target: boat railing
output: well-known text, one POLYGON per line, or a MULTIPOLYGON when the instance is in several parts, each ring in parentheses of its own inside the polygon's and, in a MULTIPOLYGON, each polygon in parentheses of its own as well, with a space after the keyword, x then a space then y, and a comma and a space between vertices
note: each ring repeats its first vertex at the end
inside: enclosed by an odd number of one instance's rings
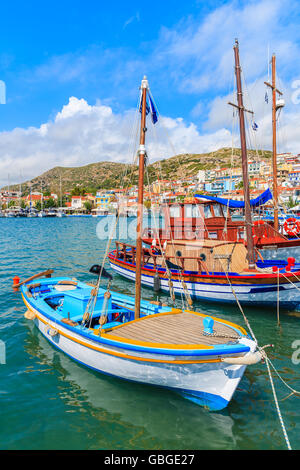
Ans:
MULTIPOLYGON (((208 269, 206 264, 202 257, 172 256, 164 254, 166 253, 161 253, 160 249, 154 250, 148 248, 142 247, 142 266, 146 266, 152 258, 152 263, 154 268, 160 267, 164 264, 166 260, 169 261, 179 268, 180 271, 185 271, 186 262, 193 261, 197 263, 198 268, 198 272, 205 271, 208 275, 208 269)), ((129 244, 124 242, 116 241, 116 251, 115 253, 116 259, 122 259, 122 261, 131 263, 132 264, 136 264, 136 246, 129 244)), ((177 269, 174 267, 175 271, 177 269)))

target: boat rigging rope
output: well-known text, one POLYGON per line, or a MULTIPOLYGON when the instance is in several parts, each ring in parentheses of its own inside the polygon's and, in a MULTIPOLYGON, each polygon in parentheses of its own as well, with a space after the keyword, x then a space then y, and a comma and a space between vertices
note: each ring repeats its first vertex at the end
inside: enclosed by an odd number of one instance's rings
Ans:
MULTIPOLYGON (((166 263, 166 259, 164 251, 161 242, 159 231, 159 226, 158 228, 156 218, 154 215, 154 220, 155 230, 158 235, 158 241, 162 258, 164 262, 168 279, 168 283, 170 291, 170 296, 173 302, 175 301, 175 296, 173 287, 173 283, 171 277, 171 272, 168 267, 166 263)), ((191 298, 186 285, 184 281, 180 270, 178 270, 178 274, 180 278, 183 292, 181 290, 180 292, 182 304, 182 308, 184 311, 186 307, 184 303, 184 299, 183 294, 184 294, 188 305, 192 305, 191 298)), ((152 194, 150 190, 150 186, 149 173, 146 167, 146 173, 150 197, 151 205, 152 207, 152 194)), ((171 239, 174 251, 176 264, 178 264, 178 261, 176 255, 172 233, 171 234, 171 239)))
MULTIPOLYGON (((91 327, 91 324, 100 286, 103 271, 106 260, 108 256, 111 244, 120 216, 120 210, 118 210, 114 223, 110 232, 108 241, 106 247, 96 285, 91 291, 91 295, 89 299, 83 316, 83 320, 85 325, 89 322, 89 327, 91 327)), ((133 140, 132 151, 133 154, 132 159, 134 160, 135 156, 135 152, 138 129, 138 124, 137 126, 138 118, 139 107, 140 105, 141 94, 140 92, 135 113, 134 123, 132 127, 131 138, 133 140), (134 133, 136 134, 135 139, 134 138, 134 133)), ((122 176, 121 187, 123 187, 123 183, 127 174, 127 166, 126 166, 122 176)), ((128 189, 130 185, 131 180, 133 176, 134 166, 132 166, 131 172, 128 183, 127 188, 128 189)), ((111 282, 109 282, 106 292, 108 296, 111 282)), ((103 316, 102 313, 100 318, 103 316)))
MULTIPOLYGON (((189 308, 193 303, 189 292, 186 284, 184 280, 182 275, 181 270, 178 270, 178 276, 180 280, 182 287, 182 291, 180 291, 181 298, 182 304, 182 309, 189 308), (187 303, 187 308, 184 304, 184 299, 183 294, 187 303)), ((171 279, 171 272, 168 267, 166 263, 166 259, 163 248, 162 249, 159 233, 156 222, 156 218, 154 216, 154 221, 155 229, 158 234, 158 238, 160 249, 166 269, 166 272, 169 280, 168 282, 170 290, 170 296, 174 303, 175 300, 175 296, 173 287, 173 283, 171 279)), ((171 241, 174 253, 174 258, 177 265, 179 265, 179 261, 175 250, 173 234, 171 230, 171 241)), ((167 129, 164 126, 163 129, 166 133, 167 139, 171 147, 174 154, 176 154, 176 151, 171 142, 167 129)), ((152 194, 150 188, 149 173, 146 167, 146 172, 151 203, 152 207, 152 194)), ((149 94, 152 100, 155 105, 157 111, 157 115, 160 116, 160 114, 150 89, 149 90, 149 94)), ((155 125, 153 124, 153 128, 155 140, 157 141, 157 135, 155 125)))

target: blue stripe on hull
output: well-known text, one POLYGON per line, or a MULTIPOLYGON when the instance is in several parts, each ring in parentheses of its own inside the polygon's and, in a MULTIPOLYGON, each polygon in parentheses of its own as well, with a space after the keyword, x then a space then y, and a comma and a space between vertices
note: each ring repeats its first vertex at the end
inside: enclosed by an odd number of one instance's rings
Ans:
POLYGON ((199 405, 207 408, 211 411, 218 411, 223 409, 227 407, 228 401, 221 397, 217 395, 204 392, 191 391, 187 390, 183 390, 179 392, 185 399, 187 399, 199 405))
MULTIPOLYGON (((267 308, 273 308, 277 306, 277 286, 272 286, 262 285, 259 287, 251 287, 248 292, 236 292, 240 301, 243 305, 248 306, 261 307, 262 305, 267 308), (248 300, 247 297, 252 294, 264 294, 271 293, 274 292, 274 300, 260 300, 256 301, 255 299, 248 300)), ((217 293, 220 297, 212 297, 205 294, 205 290, 196 291, 196 286, 205 285, 207 292, 214 293, 214 286, 219 285, 217 282, 212 284, 200 282, 192 282, 185 280, 187 284, 190 295, 192 299, 211 303, 236 304, 236 300, 233 295, 232 292, 224 291, 217 291, 217 293), (223 294, 230 295, 232 294, 232 298, 227 298, 221 297, 223 294), (193 284, 190 287, 189 284, 193 284)), ((135 277, 135 273, 124 266, 120 267, 114 264, 110 258, 110 266, 120 275, 133 282, 132 273, 135 277), (120 272, 118 268, 124 271, 120 272)), ((284 300, 280 299, 280 309, 300 311, 300 304, 299 300, 284 300)), ((141 280, 144 286, 152 288, 154 276, 142 273, 142 277, 146 277, 149 281, 141 280)), ((181 287, 176 285, 176 281, 173 280, 175 294, 180 295, 182 291, 181 287)), ((234 287, 245 287, 249 288, 249 285, 241 284, 234 284, 234 287)), ((279 288, 280 292, 290 290, 281 285, 279 288)), ((162 285, 161 290, 165 292, 169 292, 168 288, 162 285)))

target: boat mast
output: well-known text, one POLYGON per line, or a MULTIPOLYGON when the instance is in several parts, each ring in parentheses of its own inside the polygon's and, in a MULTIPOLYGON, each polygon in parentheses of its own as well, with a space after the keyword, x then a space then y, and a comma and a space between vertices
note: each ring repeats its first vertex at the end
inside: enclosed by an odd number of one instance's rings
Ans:
POLYGON ((41 211, 43 211, 43 180, 41 180, 41 211))
POLYGON ((249 111, 244 108, 241 79, 241 70, 239 58, 239 44, 236 38, 234 48, 235 64, 235 68, 237 88, 237 95, 240 129, 241 154, 242 158, 242 168, 244 192, 245 212, 246 232, 249 268, 251 269, 255 267, 254 246, 252 232, 252 223, 250 203, 249 181, 248 174, 248 165, 246 141, 244 111, 249 111))
POLYGON ((138 152, 139 156, 139 167, 138 190, 138 201, 137 222, 136 255, 136 272, 135 295, 135 319, 140 318, 141 290, 141 280, 142 258, 142 233, 143 211, 143 192, 145 160, 146 153, 145 146, 146 120, 146 102, 148 86, 148 82, 145 75, 141 84, 142 96, 141 101, 141 116, 140 139, 140 143, 138 152))
POLYGON ((60 175, 60 207, 62 207, 62 190, 61 177, 61 173, 60 175))
POLYGON ((263 82, 272 89, 272 134, 273 136, 272 147, 273 187, 274 211, 274 229, 278 232, 279 228, 278 215, 278 196, 277 173, 277 152, 276 131, 277 133, 276 124, 276 110, 277 112, 276 103, 276 93, 283 95, 280 91, 276 89, 276 57, 274 53, 272 56, 272 85, 268 82, 263 82))

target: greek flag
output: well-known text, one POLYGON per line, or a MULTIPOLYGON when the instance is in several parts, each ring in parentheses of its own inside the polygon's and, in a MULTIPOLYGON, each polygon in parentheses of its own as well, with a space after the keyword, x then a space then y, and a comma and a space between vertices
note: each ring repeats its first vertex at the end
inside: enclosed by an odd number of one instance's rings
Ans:
MULTIPOLYGON (((149 105, 148 104, 146 100, 146 115, 148 115, 150 111, 149 105)), ((140 105, 139 110, 141 114, 142 112, 142 102, 143 96, 141 95, 140 105)))
POLYGON ((266 91, 265 96, 265 102, 268 103, 268 95, 266 91))
POLYGON ((254 122, 253 121, 252 127, 255 132, 258 128, 258 125, 254 122))
MULTIPOLYGON (((146 101, 146 115, 148 115, 150 111, 151 112, 151 116, 153 124, 154 124, 158 121, 157 112, 157 111, 153 102, 149 94, 149 105, 146 101)), ((141 97, 139 111, 142 112, 142 95, 141 97)))
POLYGON ((151 115, 153 124, 154 124, 158 121, 157 112, 157 111, 153 102, 150 95, 149 94, 149 99, 151 115))

